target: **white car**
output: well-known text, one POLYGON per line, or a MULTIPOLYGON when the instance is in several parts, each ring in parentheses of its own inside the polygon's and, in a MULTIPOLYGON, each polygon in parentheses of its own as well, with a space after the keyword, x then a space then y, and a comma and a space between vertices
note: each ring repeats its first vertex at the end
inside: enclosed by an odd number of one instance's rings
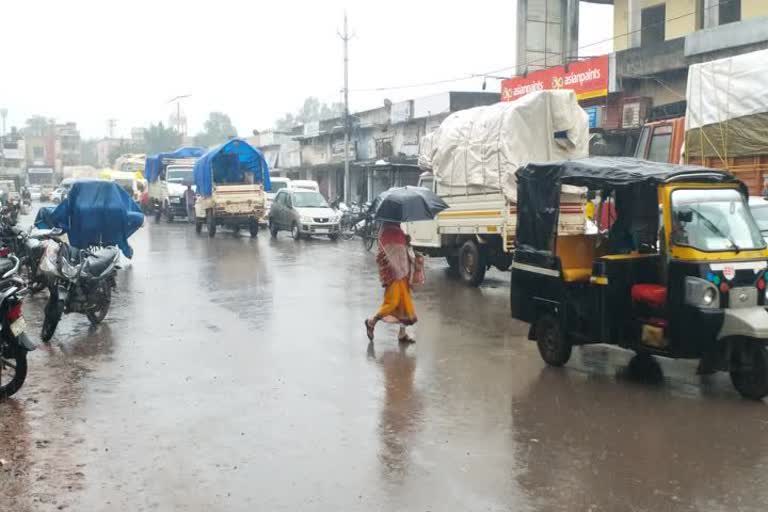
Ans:
POLYGON ((41 197, 41 187, 36 185, 33 185, 29 187, 29 190, 32 201, 39 201, 41 197))
POLYGON ((63 187, 58 187, 52 192, 50 197, 51 201, 55 204, 59 204, 62 201, 66 194, 66 192, 63 187))
POLYGON ((749 199, 749 206, 752 214, 764 239, 768 242, 768 199, 760 196, 751 196, 749 199))
POLYGON ((277 237, 278 232, 282 230, 290 231, 292 236, 295 240, 316 235, 328 236, 332 240, 338 240, 340 233, 340 224, 341 214, 332 209, 321 194, 315 191, 288 188, 280 191, 276 197, 269 215, 269 228, 273 238, 277 237))
POLYGON ((294 189, 309 190, 319 192, 319 185, 317 181, 311 180, 291 180, 289 183, 289 188, 294 189))

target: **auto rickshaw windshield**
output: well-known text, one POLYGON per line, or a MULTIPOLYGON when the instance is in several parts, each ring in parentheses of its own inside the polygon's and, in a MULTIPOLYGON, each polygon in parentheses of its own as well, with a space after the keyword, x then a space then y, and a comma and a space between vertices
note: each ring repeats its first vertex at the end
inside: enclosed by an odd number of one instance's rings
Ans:
POLYGON ((676 245, 692 247, 699 250, 711 252, 720 251, 764 249, 766 245, 741 193, 735 189, 679 189, 672 192, 671 198, 672 208, 672 219, 671 242, 676 245))

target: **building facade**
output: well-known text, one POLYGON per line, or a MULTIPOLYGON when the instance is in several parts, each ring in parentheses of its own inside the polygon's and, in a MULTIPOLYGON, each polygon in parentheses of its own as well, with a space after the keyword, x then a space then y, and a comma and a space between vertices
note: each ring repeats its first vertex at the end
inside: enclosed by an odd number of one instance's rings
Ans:
MULTIPOLYGON (((388 101, 379 108, 353 113, 349 115, 350 131, 349 155, 350 167, 350 199, 359 202, 370 200, 382 191, 394 186, 416 185, 420 173, 417 162, 420 141, 423 136, 437 128, 448 115, 459 110, 499 102, 499 93, 473 92, 446 92, 437 95, 394 103, 388 101)), ((324 196, 332 201, 344 196, 344 119, 338 117, 298 126, 290 132, 263 132, 248 138, 250 142, 261 149, 270 166, 272 174, 297 179, 309 179, 317 181, 324 196)))

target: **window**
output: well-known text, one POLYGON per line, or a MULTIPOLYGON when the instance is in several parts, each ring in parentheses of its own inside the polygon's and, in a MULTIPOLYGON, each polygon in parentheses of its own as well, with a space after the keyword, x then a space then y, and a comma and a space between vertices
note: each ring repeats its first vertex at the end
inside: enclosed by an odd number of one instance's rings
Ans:
POLYGON ((659 44, 665 41, 665 21, 666 13, 665 4, 660 5, 647 8, 641 11, 641 46, 645 47, 659 44))
POLYGON ((672 137, 672 129, 671 125, 663 125, 655 127, 649 146, 647 160, 658 162, 669 162, 669 156, 672 137))
POLYGON ((650 131, 650 127, 647 126, 642 129, 635 153, 635 158, 646 159, 646 149, 649 135, 650 131))
POLYGON ((718 16, 719 24, 722 25, 735 22, 740 21, 741 17, 741 0, 720 0, 718 7, 718 16))

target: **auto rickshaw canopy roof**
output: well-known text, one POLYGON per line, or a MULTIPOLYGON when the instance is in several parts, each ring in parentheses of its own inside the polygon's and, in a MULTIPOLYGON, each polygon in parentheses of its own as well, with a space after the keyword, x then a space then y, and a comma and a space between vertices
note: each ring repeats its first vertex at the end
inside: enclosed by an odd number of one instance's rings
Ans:
POLYGON ((744 191, 744 185, 733 175, 725 171, 696 166, 687 166, 656 162, 624 157, 591 157, 582 159, 548 163, 531 163, 519 168, 516 174, 518 193, 518 216, 516 242, 517 250, 538 253, 543 256, 551 256, 552 244, 558 217, 561 189, 562 185, 585 187, 591 190, 614 191, 626 197, 639 198, 651 197, 645 207, 649 214, 659 217, 655 191, 660 184, 678 181, 708 183, 738 183, 744 191))

